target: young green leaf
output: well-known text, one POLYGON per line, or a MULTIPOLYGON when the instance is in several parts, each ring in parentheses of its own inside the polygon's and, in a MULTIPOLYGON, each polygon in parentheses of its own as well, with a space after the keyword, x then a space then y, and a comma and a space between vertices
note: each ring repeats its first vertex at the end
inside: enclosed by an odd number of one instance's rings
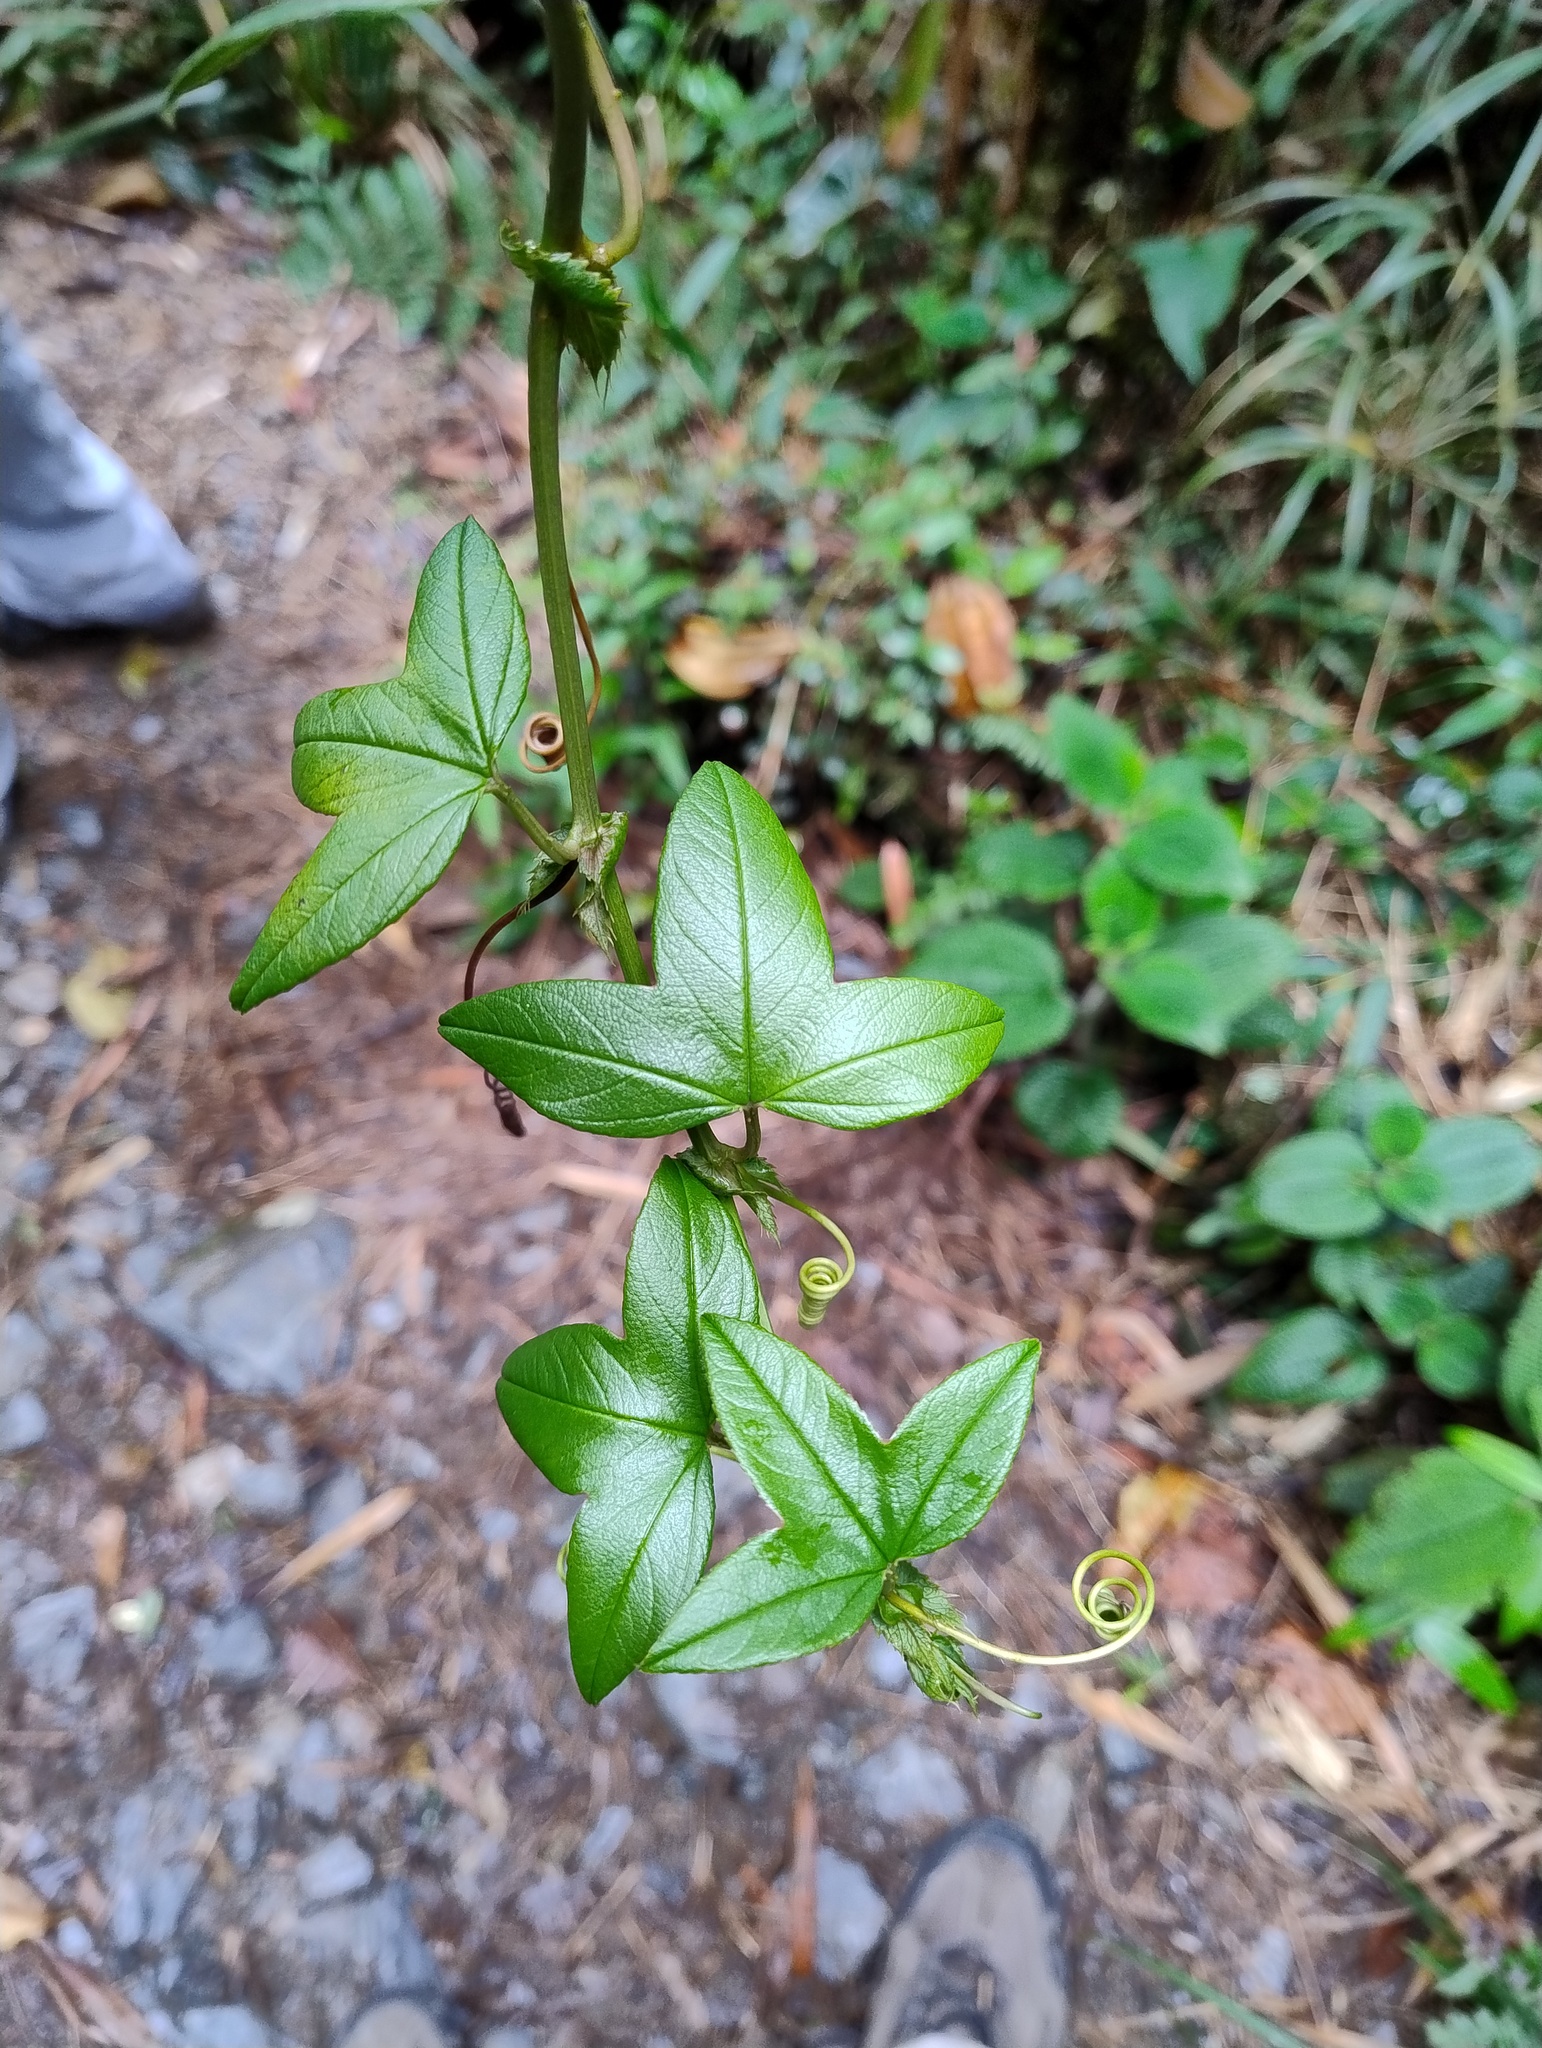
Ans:
POLYGON ((1239 1400, 1309 1406, 1332 1395, 1331 1384, 1325 1386, 1332 1368, 1364 1349, 1360 1328, 1334 1310, 1317 1306, 1288 1315, 1275 1324, 1253 1350, 1227 1385, 1227 1393, 1239 1400))
POLYGON ((1052 770, 1073 794, 1093 808, 1120 814, 1130 810, 1148 771, 1146 758, 1127 726, 1103 715, 1074 695, 1063 691, 1049 701, 1047 733, 1052 770))
POLYGON ((1421 1617, 1408 1630, 1414 1646, 1461 1686, 1482 1705, 1497 1713, 1515 1713, 1518 1701, 1509 1680, 1491 1653, 1468 1632, 1452 1614, 1434 1614, 1421 1617))
POLYGON ((1372 1188, 1375 1165, 1361 1140, 1346 1130, 1308 1132, 1275 1148, 1261 1163, 1249 1181, 1253 1200, 1260 1215, 1278 1228, 1308 1239, 1356 1238, 1371 1232, 1384 1220, 1385 1210, 1372 1188))
POLYGON ((1024 1073, 1014 1094, 1014 1105, 1026 1128, 1063 1157, 1088 1158, 1107 1149, 1122 1121, 1125 1103, 1118 1083, 1105 1071, 1066 1060, 1044 1060, 1024 1073))
POLYGON ((1399 1201, 1398 1213, 1426 1228, 1443 1232, 1456 1220, 1481 1216, 1523 1200, 1535 1184, 1540 1156, 1537 1147, 1516 1125, 1503 1117, 1450 1118, 1432 1123, 1406 1164, 1424 1171, 1430 1180, 1426 1199, 1399 1201))
POLYGON ((441 1020, 441 1031, 543 1115, 578 1129, 632 1137, 668 1134, 754 1104, 838 1128, 866 1128, 937 1109, 985 1070, 1002 1034, 1002 1011, 975 992, 937 982, 878 978, 835 986, 830 943, 811 883, 770 807, 733 771, 711 762, 700 769, 672 815, 660 864, 654 930, 655 987, 572 980, 515 985, 460 1004, 441 1020))
POLYGON ((1087 924, 1087 942, 1092 951, 1101 954, 1129 951, 1141 946, 1156 933, 1162 920, 1159 896, 1133 873, 1119 848, 1107 847, 1087 867, 1081 885, 1082 905, 1087 924))
POLYGON ((1295 942, 1283 925, 1256 915, 1216 913, 1190 917, 1158 931, 1154 942, 1128 959, 1108 962, 1103 971, 1103 980, 1132 1021, 1154 1034, 1212 1055, 1222 1052, 1233 1021, 1294 971, 1299 957, 1295 942))
POLYGON ((1244 900, 1253 892, 1253 877, 1235 828, 1220 807, 1207 803, 1165 810, 1135 827, 1120 846, 1121 856, 1130 869, 1147 885, 1168 895, 1244 900))
POLYGON ((707 1372, 719 1420, 740 1461, 784 1526, 741 1547, 706 1577, 674 1617, 647 1661, 655 1670, 732 1670, 829 1647, 855 1631, 872 1613, 890 1565, 938 1550, 965 1534, 985 1513, 1018 1450, 1030 1405, 1040 1347, 1032 1340, 1009 1345, 958 1371, 918 1402, 888 1444, 879 1439, 860 1409, 811 1359, 754 1323, 711 1315, 704 1322, 707 1372))
POLYGON ((1066 989, 1059 950, 1039 933, 1003 917, 983 917, 945 928, 923 944, 906 972, 973 989, 1001 1007, 1005 1022, 995 1056, 997 1060, 1022 1058, 1057 1042, 1070 1027, 1076 1011, 1066 989))
POLYGON ((1058 902, 1076 894, 1080 879, 1091 857, 1091 843, 1085 835, 1075 831, 1039 832, 1028 819, 1016 819, 990 828, 976 835, 966 847, 965 866, 974 877, 1001 896, 1042 904, 1058 902))
POLYGON ((573 254, 549 250, 516 235, 507 222, 500 233, 505 252, 517 268, 556 297, 561 309, 563 339, 573 348, 597 385, 610 369, 621 346, 628 310, 627 302, 610 271, 573 254))
POLYGON ((530 668, 529 644, 518 598, 493 541, 469 518, 438 543, 419 581, 402 675, 387 682, 330 691, 304 705, 296 721, 293 784, 301 803, 338 820, 272 911, 231 991, 232 1006, 244 1012, 341 959, 395 921, 436 882, 452 858, 495 771, 497 755, 524 703, 530 668))
POLYGON ((1222 321, 1236 297, 1245 258, 1257 235, 1255 226, 1225 226, 1197 236, 1168 236, 1134 243, 1131 252, 1143 275, 1155 325, 1172 356, 1191 384, 1199 383, 1205 372, 1204 344, 1222 321))
POLYGON ((672 1157, 659 1166, 637 1220, 627 1263, 623 1296, 624 1339, 592 1323, 552 1329, 520 1346, 504 1364, 497 1400, 511 1432, 545 1477, 564 1492, 589 1495, 572 1529, 567 1570, 570 1645, 579 1691, 595 1704, 638 1664, 701 1574, 710 1547, 714 1506, 708 1436, 712 1416, 702 1355, 702 1314, 711 1310, 751 1320, 760 1312, 756 1276, 733 1208, 672 1157))
POLYGON ((1542 1272, 1532 1281, 1506 1335, 1500 1370, 1500 1398, 1507 1418, 1523 1441, 1538 1442, 1537 1415, 1542 1396, 1542 1272))

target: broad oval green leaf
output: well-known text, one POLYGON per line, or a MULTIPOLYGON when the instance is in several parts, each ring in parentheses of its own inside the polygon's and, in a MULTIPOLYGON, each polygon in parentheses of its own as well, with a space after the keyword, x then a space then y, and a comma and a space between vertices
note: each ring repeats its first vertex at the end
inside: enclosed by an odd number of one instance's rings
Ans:
POLYGON ((1398 1213, 1431 1230, 1444 1231, 1454 1222, 1488 1214, 1524 1199, 1533 1190, 1542 1156, 1533 1142, 1510 1120, 1493 1116, 1444 1119, 1432 1123, 1406 1164, 1431 1176, 1426 1199, 1398 1202, 1398 1213))
POLYGON ((835 985, 830 944, 814 891, 784 829, 764 800, 731 770, 712 762, 700 769, 672 815, 660 864, 654 930, 655 987, 573 980, 515 985, 460 1004, 441 1020, 441 1031, 539 1112, 574 1128, 632 1137, 668 1134, 755 1104, 837 1128, 866 1128, 935 1110, 985 1070, 1002 1034, 1000 1008, 971 990, 924 980, 878 979, 835 985))
POLYGON ((1047 735, 1052 770, 1073 794, 1093 808, 1120 814, 1130 810, 1148 771, 1145 755, 1127 726, 1096 711, 1073 694, 1061 692, 1049 701, 1047 735))
POLYGON ((244 1012, 345 957, 404 914, 443 874, 495 772, 496 758, 525 701, 530 665, 529 645, 519 600, 493 541, 469 518, 439 542, 422 574, 410 623, 404 672, 391 681, 328 692, 305 705, 296 720, 293 786, 302 803, 338 820, 268 917, 231 991, 232 1006, 244 1012))
POLYGON ((1063 1157, 1091 1157, 1109 1148, 1124 1116, 1124 1097, 1117 1082, 1106 1071, 1067 1060, 1046 1060, 1025 1072, 1014 1094, 1014 1105, 1026 1128, 1063 1157))
POLYGON ((1218 805, 1204 804, 1166 810, 1134 827, 1119 849, 1124 862, 1144 882, 1163 893, 1183 897, 1219 897, 1241 902, 1253 892, 1253 876, 1235 828, 1218 805))
POLYGON ((1415 1365, 1420 1378, 1435 1392, 1450 1400, 1470 1400, 1491 1391, 1495 1382, 1498 1348, 1493 1332, 1475 1317, 1458 1313, 1444 1313, 1432 1319, 1419 1331, 1415 1345, 1415 1365))
POLYGON ((1059 951, 1048 939, 1022 925, 1001 917, 983 917, 945 928, 922 945, 906 973, 971 988, 1000 1007, 1005 1021, 995 1057, 998 1061, 1024 1057, 1056 1043, 1068 1031, 1076 1013, 1067 991, 1059 951))
POLYGON ((1453 1426, 1446 1431, 1447 1443, 1472 1464, 1522 1498, 1534 1502, 1542 1502, 1542 1460, 1519 1446, 1485 1431, 1463 1426, 1453 1426))
POLYGON ((917 1403, 888 1444, 879 1439, 861 1409, 809 1357, 755 1323, 710 1315, 704 1322, 706 1367, 717 1414, 734 1452, 784 1526, 743 1546, 707 1576, 672 1620, 647 1661, 651 1670, 730 1670, 806 1653, 844 1639, 871 1615, 889 1565, 937 1550, 968 1532, 987 1510, 1017 1453, 1031 1401, 1040 1347, 1031 1341, 1008 1345, 954 1374, 917 1403))
POLYGON ((1221 227, 1199 236, 1174 235, 1136 242, 1130 252, 1142 273, 1155 325, 1170 354, 1191 384, 1197 384, 1205 374, 1204 345, 1223 319, 1236 298, 1245 259, 1258 231, 1251 224, 1221 227))
POLYGON ((1506 1334, 1500 1372, 1500 1397, 1507 1419, 1523 1440, 1537 1444, 1542 1438, 1538 1417, 1542 1417, 1542 1271, 1533 1279, 1506 1334))
POLYGON ((1129 867, 1120 848, 1107 847, 1093 860, 1082 878, 1081 893, 1089 948, 1099 954, 1129 951, 1147 942, 1158 930, 1162 921, 1160 898, 1129 867))
POLYGON ((1226 1389, 1235 1399, 1305 1406, 1323 1397, 1323 1383, 1332 1368, 1362 1348, 1361 1332, 1351 1320, 1331 1309, 1316 1306, 1287 1316, 1275 1324, 1249 1355, 1226 1389))
POLYGON ((281 33, 348 17, 401 17, 425 11, 425 0, 278 0, 241 17, 205 43, 178 67, 165 91, 168 112, 191 91, 219 77, 281 33))
POLYGON ((971 873, 1000 896, 1050 905, 1075 895, 1093 851, 1086 834, 1074 831, 1040 832, 1025 818, 988 828, 971 839, 966 850, 966 865, 971 873))
POLYGON ((1300 958, 1294 939, 1280 923, 1257 915, 1217 913, 1186 918, 1160 931, 1151 945, 1128 960, 1110 961, 1103 970, 1104 981, 1132 1021, 1154 1034, 1214 1055, 1224 1050, 1231 1023, 1293 972, 1300 958))
POLYGON ((563 1326, 524 1343, 506 1360, 498 1388, 499 1407, 514 1437, 545 1477, 564 1492, 589 1495, 572 1528, 567 1571, 570 1647, 579 1691, 594 1704, 636 1667, 700 1576, 711 1543, 714 1507, 709 1447, 711 1408, 702 1353, 701 1316, 712 1310, 751 1320, 761 1312, 755 1272, 734 1209, 676 1160, 666 1158, 655 1174, 634 1229, 623 1289, 624 1338, 593 1324, 563 1326))
POLYGON ((1348 1131, 1308 1132, 1277 1147, 1260 1164, 1249 1183, 1254 1205, 1267 1222, 1298 1237, 1327 1240, 1365 1236, 1383 1221, 1385 1212, 1371 1185, 1375 1165, 1362 1142, 1348 1131))

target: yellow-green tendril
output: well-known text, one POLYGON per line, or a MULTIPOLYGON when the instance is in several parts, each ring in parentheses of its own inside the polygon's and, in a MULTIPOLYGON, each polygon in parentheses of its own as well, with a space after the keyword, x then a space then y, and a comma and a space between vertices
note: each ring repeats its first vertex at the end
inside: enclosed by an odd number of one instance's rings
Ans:
POLYGON ((607 269, 633 251, 640 237, 643 217, 643 183, 619 93, 608 69, 596 26, 586 4, 579 9, 587 71, 594 104, 601 120, 616 169, 623 216, 614 235, 599 245, 585 244, 583 249, 590 263, 607 269))
POLYGON ((856 1267, 855 1253, 849 1238, 833 1220, 812 1206, 785 1192, 773 1191, 775 1199, 798 1210, 819 1224, 836 1240, 845 1256, 844 1271, 829 1255, 819 1254, 805 1261, 798 1270, 800 1300, 798 1318, 801 1327, 811 1328, 822 1322, 829 1304, 852 1280, 856 1267))
POLYGON ((1041 1668, 1061 1668, 1094 1662, 1123 1651, 1142 1633, 1154 1615, 1156 1600, 1155 1583, 1149 1570, 1141 1560, 1115 1549, 1102 1549, 1083 1558, 1073 1577, 1071 1591, 1078 1616, 1105 1641, 1097 1648, 1064 1655, 1035 1655, 1009 1649, 939 1620, 890 1588, 885 1595, 891 1605, 931 1631, 1003 1661, 1041 1668), (1089 1598, 1084 1590, 1088 1572, 1107 1560, 1129 1567, 1135 1578, 1115 1577, 1098 1581, 1089 1598))

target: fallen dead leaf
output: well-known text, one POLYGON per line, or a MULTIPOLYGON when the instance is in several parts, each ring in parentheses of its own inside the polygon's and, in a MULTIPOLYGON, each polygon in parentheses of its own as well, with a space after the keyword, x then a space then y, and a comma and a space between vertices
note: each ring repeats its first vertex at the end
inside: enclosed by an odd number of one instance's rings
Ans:
POLYGON ((418 467, 424 475, 434 480, 448 482, 507 481, 510 473, 507 457, 501 445, 490 447, 479 438, 463 438, 436 442, 427 448, 419 461, 418 467))
POLYGON ((140 1164, 150 1156, 154 1148, 148 1136, 136 1134, 121 1139, 65 1176, 54 1193, 59 1207, 67 1206, 104 1187, 118 1174, 140 1164))
POLYGON ((891 839, 883 841, 879 850, 878 863, 886 920, 891 931, 902 925, 910 915, 915 903, 914 877, 909 852, 901 842, 891 839))
POLYGON ((1149 1709, 1111 1690, 1098 1688, 1086 1677, 1074 1673, 1063 1680, 1064 1689, 1075 1705, 1101 1724, 1118 1728, 1151 1749, 1176 1760, 1199 1767, 1213 1767, 1213 1761, 1149 1709))
POLYGON ((1197 33, 1191 31, 1184 38, 1176 71, 1173 98, 1176 109, 1188 119, 1215 133, 1241 125, 1253 108, 1253 96, 1224 67, 1197 33))
POLYGON ((1251 1720, 1266 1750, 1289 1766, 1307 1784, 1330 1799, 1339 1800, 1350 1790, 1353 1776, 1352 1762, 1337 1740, 1326 1731, 1301 1701, 1275 1682, 1252 1704, 1251 1720))
POLYGON ((640 1203, 647 1195, 649 1183, 643 1176, 579 1163, 562 1163, 549 1168, 545 1177, 549 1184, 577 1194, 608 1200, 640 1203))
POLYGON ((715 620, 700 614, 686 618, 678 635, 665 652, 665 659, 673 674, 699 695, 717 702, 742 699, 775 676, 797 650, 801 636, 795 628, 774 624, 742 628, 730 634, 715 620))
POLYGON ((925 630, 928 640, 955 649, 963 665, 950 680, 953 712, 964 716, 977 710, 1002 711, 1016 706, 1024 693, 1025 679, 1015 652, 1017 617, 1000 589, 983 579, 962 575, 950 575, 937 579, 930 588, 925 630))
POLYGON ((367 1672, 349 1632, 335 1616, 321 1612, 285 1636, 281 1655, 290 1698, 299 1702, 311 1697, 331 1698, 355 1689, 365 1681, 367 1672))
POLYGON ((121 1578, 126 1548, 127 1516, 120 1504, 109 1502, 87 1523, 84 1532, 92 1559, 93 1575, 104 1593, 109 1596, 114 1593, 121 1578))
POLYGON ((133 989, 123 985, 122 977, 133 964, 135 955, 125 946, 109 943, 94 947, 81 967, 65 981, 62 994, 66 1011, 79 1032, 99 1044, 109 1044, 121 1037, 128 1028, 137 1002, 133 989))
POLYGON ((1256 1647, 1257 1660, 1273 1673, 1275 1685, 1299 1701, 1328 1735, 1341 1738, 1365 1734, 1369 1715, 1375 1711, 1375 1703, 1366 1686, 1348 1666, 1326 1654, 1293 1625, 1284 1622, 1270 1631, 1256 1647))
POLYGON ((329 1533, 305 1548, 267 1583, 266 1597, 273 1598, 310 1578, 330 1564, 389 1530, 416 1504, 416 1491, 407 1485, 390 1488, 367 1503, 329 1533))
MULTIPOLYGON (((1131 1351, 1155 1372, 1175 1375, 1188 1363, 1150 1316, 1137 1309, 1125 1307, 1106 1307, 1093 1310, 1087 1319, 1081 1345, 1083 1361, 1129 1387, 1139 1383, 1131 1351)), ((1107 1162, 1090 1162, 1105 1168, 1106 1185, 1107 1162)))
POLYGON ((44 1901, 24 1880, 12 1873, 0 1872, 0 1953, 10 1952, 24 1942, 41 1940, 48 1927, 48 1913, 44 1901))
POLYGON ((1203 1476, 1166 1463, 1152 1473, 1141 1473, 1126 1483, 1119 1496, 1115 1541, 1122 1550, 1141 1558, 1166 1534, 1186 1530, 1211 1492, 1203 1476))
POLYGON ((1166 1369, 1158 1369, 1136 1381, 1120 1402, 1120 1414, 1138 1416, 1190 1405, 1230 1379, 1269 1326, 1261 1322, 1236 1325, 1222 1331, 1214 1348, 1166 1369))
POLYGON ((1212 1617, 1252 1604, 1262 1589, 1265 1575, 1260 1567, 1258 1543, 1246 1531, 1221 1516, 1203 1515, 1191 1536, 1163 1542, 1153 1567, 1158 1585, 1158 1596, 1165 1612, 1212 1617))
POLYGON ((112 166, 90 188, 87 203, 93 208, 110 214, 134 210, 160 210, 171 204, 171 194, 163 178, 151 162, 143 158, 137 158, 112 166))
POLYGON ((67 2022, 100 2048, 160 2048, 160 2042, 141 2013, 128 2000, 93 1971, 56 1953, 52 1948, 40 1947, 35 1953, 50 1992, 67 2022))

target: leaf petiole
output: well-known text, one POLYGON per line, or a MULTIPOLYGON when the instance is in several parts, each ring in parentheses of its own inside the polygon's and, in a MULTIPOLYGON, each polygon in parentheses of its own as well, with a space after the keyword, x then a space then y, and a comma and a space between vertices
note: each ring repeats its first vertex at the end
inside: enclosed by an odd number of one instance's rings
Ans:
POLYGON ((571 858, 568 849, 540 821, 509 784, 495 777, 489 785, 492 795, 500 802, 539 851, 550 860, 565 864, 571 858))

